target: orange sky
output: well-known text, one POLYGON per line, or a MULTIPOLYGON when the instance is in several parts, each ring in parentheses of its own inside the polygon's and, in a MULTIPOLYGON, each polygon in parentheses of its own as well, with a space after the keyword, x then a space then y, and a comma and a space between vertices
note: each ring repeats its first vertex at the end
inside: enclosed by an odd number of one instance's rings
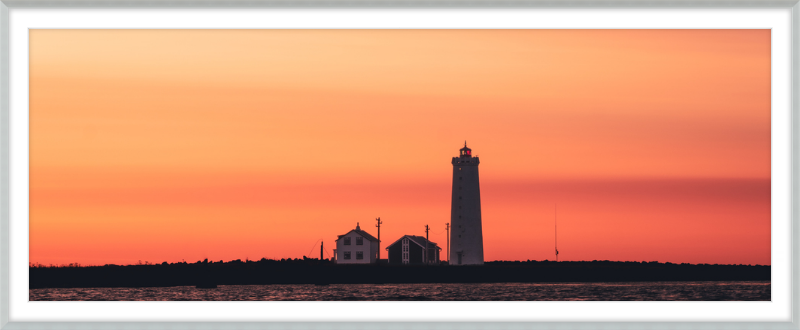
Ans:
POLYGON ((451 163, 465 139, 480 158, 485 260, 553 260, 553 212, 558 203, 560 260, 620 260, 704 263, 770 264, 770 30, 30 30, 30 262, 48 264, 90 264, 276 258, 319 257, 318 239, 323 239, 329 254, 337 236, 360 224, 375 235, 374 219, 381 216, 384 247, 404 234, 424 235, 424 225, 431 225, 431 240, 445 246, 444 224, 449 221, 451 163))

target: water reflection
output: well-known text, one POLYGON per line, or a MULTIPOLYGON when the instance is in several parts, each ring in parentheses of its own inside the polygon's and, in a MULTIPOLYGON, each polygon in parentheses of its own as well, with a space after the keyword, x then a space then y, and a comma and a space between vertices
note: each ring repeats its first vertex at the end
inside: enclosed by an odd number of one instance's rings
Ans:
POLYGON ((751 300, 770 300, 770 281, 751 281, 747 282, 637 282, 615 283, 512 283, 466 284, 449 283, 445 284, 335 284, 323 286, 308 285, 221 285, 215 289, 198 289, 190 286, 135 288, 55 288, 30 290, 30 300, 79 301, 234 301, 288 301, 448 301, 479 300, 504 301, 579 301, 583 300, 604 301, 627 300, 631 301, 668 300, 690 301, 751 300))

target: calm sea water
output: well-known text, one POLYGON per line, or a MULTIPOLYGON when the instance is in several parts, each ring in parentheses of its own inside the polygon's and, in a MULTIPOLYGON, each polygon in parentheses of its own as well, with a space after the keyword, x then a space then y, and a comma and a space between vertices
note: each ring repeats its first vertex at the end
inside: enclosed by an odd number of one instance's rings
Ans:
POLYGON ((466 300, 531 301, 563 300, 574 301, 592 300, 597 301, 629 300, 634 301, 657 300, 689 300, 712 301, 770 300, 770 281, 756 281, 738 282, 637 282, 615 283, 505 283, 471 284, 333 284, 324 286, 310 285, 222 285, 215 289, 198 289, 192 286, 136 288, 58 288, 30 290, 30 301, 52 300, 107 301, 186 301, 190 300, 209 301, 237 301, 241 300, 266 301, 299 300, 310 301, 351 301, 355 300, 378 301, 421 301, 436 300, 443 301, 466 300))

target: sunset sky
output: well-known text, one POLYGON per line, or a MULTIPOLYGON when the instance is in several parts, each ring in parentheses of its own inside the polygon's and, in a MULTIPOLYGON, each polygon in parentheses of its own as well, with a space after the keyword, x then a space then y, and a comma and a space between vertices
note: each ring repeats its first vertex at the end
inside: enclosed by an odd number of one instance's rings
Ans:
POLYGON ((479 158, 485 260, 541 260, 554 258, 554 210, 557 203, 559 260, 607 260, 705 263, 770 264, 770 30, 30 30, 30 262, 46 264, 125 264, 146 262, 318 257, 321 238, 330 257, 335 239, 357 225, 376 236, 375 217, 382 217, 382 249, 404 234, 425 235, 425 225, 431 225, 430 240, 446 245, 445 226, 450 217, 451 160, 466 141, 479 158))

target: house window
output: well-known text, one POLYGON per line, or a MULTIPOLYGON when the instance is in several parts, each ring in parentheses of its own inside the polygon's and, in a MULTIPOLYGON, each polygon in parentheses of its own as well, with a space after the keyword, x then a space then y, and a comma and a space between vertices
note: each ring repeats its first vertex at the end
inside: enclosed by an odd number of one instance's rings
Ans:
POLYGON ((344 240, 344 245, 351 245, 351 238, 349 237, 345 237, 344 240))
POLYGON ((363 252, 361 251, 357 251, 356 254, 356 259, 363 259, 363 252))
POLYGON ((363 245, 363 237, 356 237, 356 245, 363 245))
POLYGON ((349 252, 344 252, 344 259, 346 260, 350 260, 351 258, 351 252, 347 251, 349 252))

